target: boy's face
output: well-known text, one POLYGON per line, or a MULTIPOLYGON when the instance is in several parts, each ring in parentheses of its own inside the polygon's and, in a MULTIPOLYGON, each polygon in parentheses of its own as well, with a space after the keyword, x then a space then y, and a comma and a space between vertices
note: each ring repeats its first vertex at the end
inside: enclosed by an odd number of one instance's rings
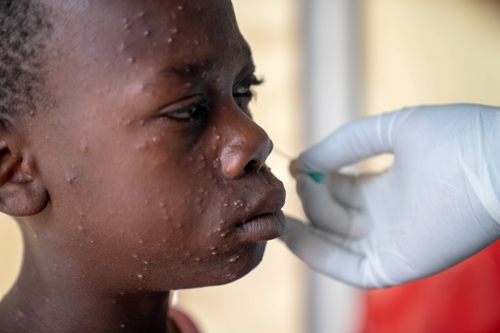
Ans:
POLYGON ((255 83, 254 68, 248 46, 238 31, 230 0, 188 0, 174 1, 152 0, 77 1, 47 0, 55 9, 53 45, 49 50, 48 86, 54 98, 54 107, 29 119, 28 134, 37 153, 37 164, 51 200, 48 207, 40 215, 46 222, 33 226, 39 239, 55 249, 65 249, 59 255, 68 265, 86 263, 81 274, 93 274, 95 280, 115 281, 117 288, 143 288, 147 289, 180 288, 226 283, 247 274, 261 260, 266 240, 280 236, 284 225, 282 207, 285 195, 282 185, 263 164, 273 146, 266 133, 251 120, 248 109, 250 98, 249 87, 255 83))

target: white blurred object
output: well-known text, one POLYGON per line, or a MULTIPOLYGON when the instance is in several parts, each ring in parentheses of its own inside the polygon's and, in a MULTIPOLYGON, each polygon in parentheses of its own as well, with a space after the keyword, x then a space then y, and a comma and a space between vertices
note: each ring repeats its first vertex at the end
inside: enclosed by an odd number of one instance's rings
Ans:
POLYGON ((303 174, 297 174, 297 189, 312 225, 306 225, 292 219, 288 219, 284 239, 290 249, 317 271, 355 286, 366 288, 384 287, 401 284, 437 273, 456 264, 474 254, 500 238, 500 108, 466 104, 415 107, 355 121, 341 128, 326 139, 300 156, 296 167, 303 171, 320 171, 325 173, 327 179, 319 185, 303 174), (394 153, 395 163, 385 172, 370 175, 350 176, 335 172, 342 167, 382 153, 394 153))
POLYGON ((174 306, 174 307, 179 305, 179 292, 176 290, 172 290, 170 291, 169 300, 169 306, 174 306))
MULTIPOLYGON (((359 32, 361 18, 360 1, 356 0, 308 0, 303 2, 304 40, 305 62, 304 74, 306 82, 305 94, 306 104, 304 119, 306 126, 306 137, 308 146, 318 142, 335 129, 358 116, 361 97, 360 90, 361 85, 358 79, 358 72, 361 67, 359 59, 361 55, 358 49, 361 40, 359 32)), ((309 323, 308 332, 321 333, 348 333, 357 331, 361 317, 362 297, 359 290, 312 272, 309 275, 309 307, 308 311, 309 323)))

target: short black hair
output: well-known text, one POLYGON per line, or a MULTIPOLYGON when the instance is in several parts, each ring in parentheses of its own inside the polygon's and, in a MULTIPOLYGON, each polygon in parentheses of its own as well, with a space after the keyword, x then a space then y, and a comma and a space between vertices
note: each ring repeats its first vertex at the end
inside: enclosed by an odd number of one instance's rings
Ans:
POLYGON ((47 6, 36 0, 0 0, 0 113, 13 116, 36 111, 39 97, 43 94, 45 79, 44 67, 46 59, 45 49, 52 30, 49 18, 47 6))

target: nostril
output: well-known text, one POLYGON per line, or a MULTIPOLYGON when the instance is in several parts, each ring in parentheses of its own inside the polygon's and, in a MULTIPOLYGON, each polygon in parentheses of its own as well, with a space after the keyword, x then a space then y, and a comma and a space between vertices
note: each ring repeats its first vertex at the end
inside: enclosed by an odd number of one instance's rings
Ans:
POLYGON ((260 164, 257 160, 253 159, 254 160, 249 161, 246 166, 245 165, 244 171, 247 172, 255 170, 259 170, 261 166, 261 162, 260 164))

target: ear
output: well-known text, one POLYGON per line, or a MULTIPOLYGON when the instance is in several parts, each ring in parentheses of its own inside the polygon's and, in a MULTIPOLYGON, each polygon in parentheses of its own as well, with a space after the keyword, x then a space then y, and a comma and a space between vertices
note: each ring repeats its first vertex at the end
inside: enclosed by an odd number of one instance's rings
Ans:
POLYGON ((0 212, 14 216, 29 216, 37 214, 44 210, 47 205, 49 199, 47 191, 38 172, 34 158, 29 152, 29 149, 23 150, 23 141, 21 136, 10 126, 4 123, 0 125, 0 212))

